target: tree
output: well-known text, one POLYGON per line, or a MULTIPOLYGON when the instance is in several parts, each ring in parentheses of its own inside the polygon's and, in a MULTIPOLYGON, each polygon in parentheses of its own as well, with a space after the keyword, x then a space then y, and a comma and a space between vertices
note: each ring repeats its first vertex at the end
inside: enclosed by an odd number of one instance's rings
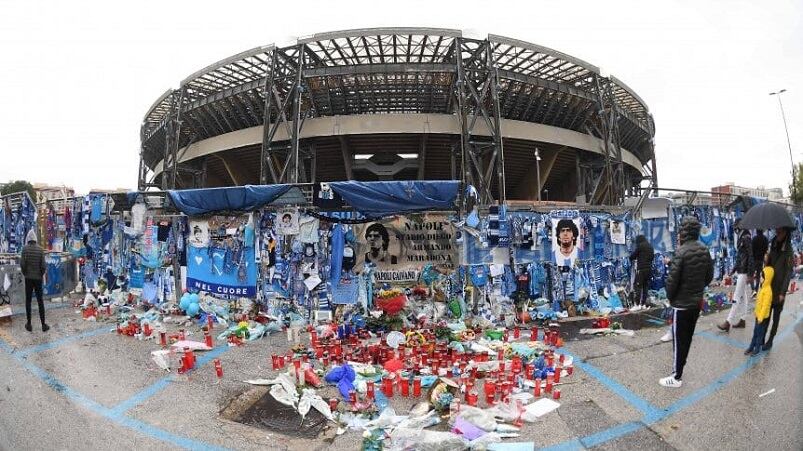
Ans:
POLYGON ((798 163, 795 168, 795 181, 794 185, 790 184, 790 196, 793 203, 798 206, 803 205, 803 163, 798 163))
POLYGON ((27 191, 31 197, 31 200, 35 203, 37 202, 36 193, 32 184, 26 181, 22 180, 16 180, 4 185, 0 189, 0 194, 5 195, 19 192, 23 191, 27 191))

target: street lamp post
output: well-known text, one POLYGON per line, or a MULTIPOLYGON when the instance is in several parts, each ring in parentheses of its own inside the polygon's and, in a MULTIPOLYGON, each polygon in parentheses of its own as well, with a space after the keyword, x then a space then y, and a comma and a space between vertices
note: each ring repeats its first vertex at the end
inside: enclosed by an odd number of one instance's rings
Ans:
POLYGON ((782 93, 786 92, 785 88, 780 90, 776 92, 769 93, 770 96, 777 95, 778 100, 784 126, 786 135, 787 141, 790 157, 790 162, 792 166, 792 182, 791 191, 793 199, 793 203, 796 196, 796 168, 794 163, 792 150, 791 143, 788 132, 788 128, 781 98, 782 93))
POLYGON ((541 199, 541 193, 540 168, 540 164, 541 158, 539 154, 539 150, 536 146, 534 154, 536 161, 537 183, 537 189, 538 193, 537 195, 537 199, 540 203, 541 199))

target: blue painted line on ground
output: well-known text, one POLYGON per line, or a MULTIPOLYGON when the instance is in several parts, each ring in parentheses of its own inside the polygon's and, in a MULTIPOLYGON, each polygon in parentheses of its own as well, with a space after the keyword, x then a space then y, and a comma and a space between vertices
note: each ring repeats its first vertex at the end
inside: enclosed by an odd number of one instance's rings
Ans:
POLYGON ((176 435, 143 422, 126 416, 111 409, 107 408, 65 385, 51 374, 31 363, 18 353, 14 353, 10 346, 0 339, 0 347, 14 358, 19 361, 21 365, 48 385, 55 391, 65 395, 68 399, 82 407, 117 424, 139 432, 149 437, 187 449, 208 451, 225 451, 225 448, 214 446, 207 443, 194 440, 176 435))
POLYGON ((571 451, 584 450, 585 448, 579 439, 571 439, 564 442, 544 448, 540 448, 541 451, 571 451))
MULTIPOLYGON (((543 449, 551 451, 575 450, 595 446, 628 435, 665 419, 704 399, 734 380, 761 361, 768 353, 763 352, 757 356, 750 357, 744 363, 725 374, 713 382, 666 408, 659 411, 657 415, 646 415, 641 422, 627 422, 579 439, 573 439, 543 449)), ((776 342, 780 343, 793 333, 798 324, 803 321, 803 317, 799 317, 791 324, 787 325, 776 337, 776 342)))
POLYGON ((54 341, 33 346, 17 351, 15 355, 24 356, 49 350, 71 342, 99 335, 110 333, 114 331, 110 326, 104 325, 103 327, 91 330, 75 335, 65 337, 54 341))
POLYGON ((662 326, 666 324, 666 321, 657 320, 657 319, 650 318, 645 321, 655 324, 660 325, 662 326))
POLYGON ((701 331, 694 334, 699 336, 726 344, 743 350, 747 349, 748 345, 749 344, 722 334, 713 333, 706 331, 701 331))
MULTIPOLYGON (((163 378, 147 387, 111 409, 115 413, 120 415, 141 404, 158 393, 166 388, 173 380, 173 375, 163 377, 163 378)), ((230 348, 226 345, 222 345, 217 347, 210 351, 203 353, 196 361, 196 367, 191 372, 195 372, 202 366, 226 352, 230 348)))
POLYGON ((619 396, 647 417, 653 417, 661 414, 661 410, 654 406, 625 387, 620 383, 605 375, 601 370, 586 362, 580 361, 580 359, 569 352, 561 351, 572 357, 574 365, 597 380, 607 388, 619 396))
POLYGON ((638 422, 628 422, 610 428, 588 436, 581 438, 580 441, 585 447, 590 448, 634 432, 645 426, 644 423, 638 422))

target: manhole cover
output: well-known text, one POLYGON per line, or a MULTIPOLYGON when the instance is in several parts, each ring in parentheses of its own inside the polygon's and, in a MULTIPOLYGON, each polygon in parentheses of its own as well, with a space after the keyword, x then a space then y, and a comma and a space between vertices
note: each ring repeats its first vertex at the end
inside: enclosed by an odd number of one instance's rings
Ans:
POLYGON ((266 393, 244 411, 236 420, 241 423, 274 431, 289 436, 304 438, 317 438, 323 430, 327 422, 326 418, 315 409, 311 409, 303 420, 299 413, 293 408, 278 402, 270 393, 266 393))

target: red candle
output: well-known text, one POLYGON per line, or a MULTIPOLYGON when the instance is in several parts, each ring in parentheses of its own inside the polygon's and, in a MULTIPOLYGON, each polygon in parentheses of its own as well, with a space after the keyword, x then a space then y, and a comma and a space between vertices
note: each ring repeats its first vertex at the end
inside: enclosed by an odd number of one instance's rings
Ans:
POLYGON ((530 336, 531 334, 531 341, 536 341, 538 337, 538 328, 534 326, 534 327, 531 328, 530 336))
POLYGON ((567 375, 572 375, 573 373, 573 366, 569 365, 571 366, 566 367, 567 373, 567 375))
POLYGON ((213 347, 213 343, 212 338, 208 331, 206 332, 204 332, 205 343, 208 347, 212 348, 213 347))
POLYGON ((416 398, 421 396, 421 378, 416 376, 413 380, 413 394, 416 398))
POLYGON ((476 407, 478 403, 478 394, 473 391, 469 391, 471 392, 467 392, 467 402, 469 406, 471 406, 476 407))
POLYGON ((357 395, 355 391, 354 390, 350 390, 349 393, 350 404, 355 405, 357 401, 357 395))
POLYGON ((387 378, 383 379, 383 391, 386 397, 390 398, 393 397, 393 379, 391 378, 387 378))
POLYGON ((542 382, 540 378, 536 378, 535 381, 534 392, 534 396, 537 397, 541 396, 541 384, 542 382))
POLYGON ((222 365, 220 359, 216 358, 214 360, 214 366, 216 373, 218 379, 222 378, 223 374, 222 365))
POLYGON ((339 402, 337 398, 330 398, 329 401, 329 406, 331 411, 333 412, 337 410, 337 407, 339 402))
POLYGON ((546 385, 545 390, 547 393, 551 393, 552 391, 553 379, 553 375, 549 374, 547 374, 546 385))
POLYGON ((560 389, 559 388, 555 388, 553 391, 553 399, 555 400, 559 400, 561 395, 560 389))
MULTIPOLYGON (((167 346, 166 333, 167 332, 160 332, 160 344, 163 348, 167 346)), ((119 324, 118 326, 118 334, 119 332, 119 324)))
POLYGON ((495 403, 495 393, 491 392, 493 393, 487 393, 486 396, 486 402, 489 406, 493 406, 495 403))
POLYGON ((554 381, 555 383, 559 383, 560 381, 561 374, 562 370, 562 368, 560 365, 555 368, 554 381))
POLYGON ((194 355, 193 357, 192 352, 188 347, 184 347, 184 349, 185 369, 188 370, 192 369, 194 366, 194 355))
POLYGON ((560 354, 559 359, 560 364, 562 365, 564 363, 565 359, 565 354, 560 354))
POLYGON ((179 341, 181 341, 185 340, 185 336, 184 329, 180 329, 179 332, 179 341))
POLYGON ((374 400, 375 396, 375 383, 372 381, 367 381, 366 384, 367 388, 366 393, 366 397, 371 400, 374 400))
POLYGON ((408 397, 409 395, 409 379, 403 377, 400 381, 401 392, 401 396, 404 397, 408 397))
POLYGON ((501 361, 504 359, 504 349, 500 348, 497 352, 497 359, 501 361))
POLYGON ((513 338, 515 339, 519 339, 520 337, 520 328, 517 326, 515 326, 513 330, 513 338))

